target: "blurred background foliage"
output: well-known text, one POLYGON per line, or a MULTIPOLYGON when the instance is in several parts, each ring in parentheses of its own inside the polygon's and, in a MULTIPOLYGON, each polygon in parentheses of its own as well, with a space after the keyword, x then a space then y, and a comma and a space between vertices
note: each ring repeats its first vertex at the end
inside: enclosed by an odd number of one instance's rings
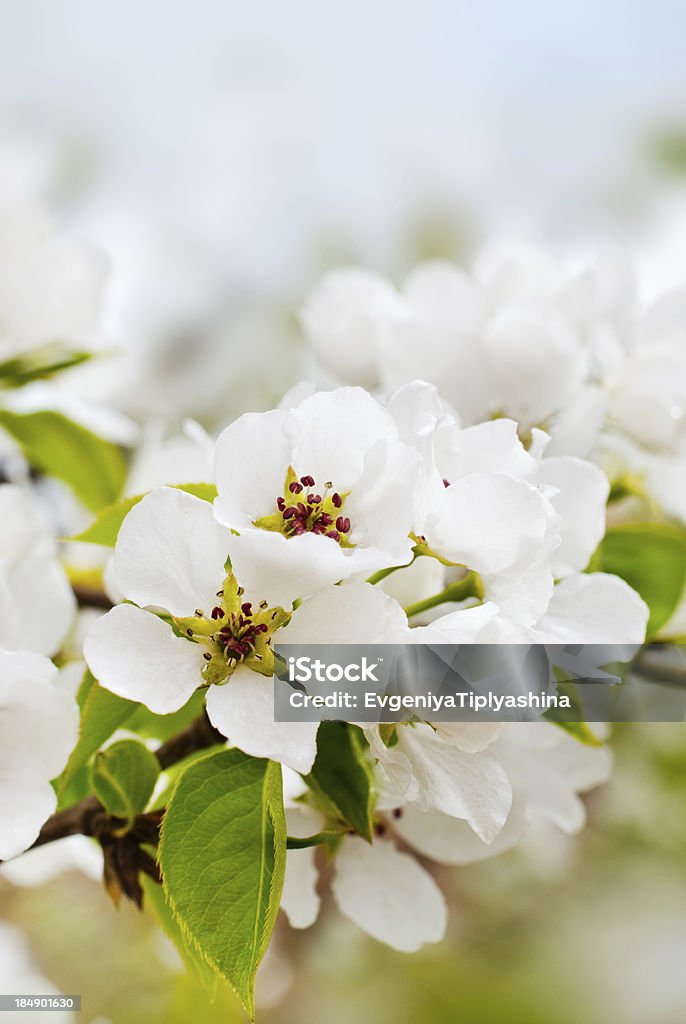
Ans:
MULTIPOLYGON (((269 407, 303 373, 303 346, 294 316, 304 293, 326 267, 356 261, 400 278, 416 260, 429 257, 468 258, 484 234, 523 233, 566 244, 601 235, 629 244, 636 256, 647 296, 686 277, 685 6, 676 0, 550 4, 540 0, 365 2, 355 0, 337 9, 308 0, 291 4, 172 0, 95 5, 87 0, 4 0, 0 41, 0 197, 48 200, 67 226, 90 237, 111 256, 113 271, 105 308, 107 340, 126 349, 130 372, 117 395, 84 376, 88 398, 115 403, 134 416, 160 416, 171 429, 190 414, 213 429, 243 410, 269 407)), ((356 931, 331 906, 312 930, 298 934, 282 920, 259 980, 261 1024, 470 1022, 477 1024, 682 1024, 686 1017, 686 732, 682 724, 615 727, 616 770, 611 783, 588 799, 590 825, 578 839, 534 831, 520 847, 494 860, 439 874, 452 910, 447 940, 412 957, 394 953, 356 931)), ((83 994, 82 1024, 231 1024, 244 1019, 231 992, 221 991, 214 1002, 180 968, 177 956, 152 919, 127 904, 115 912, 98 881, 72 867, 39 885, 14 883, 3 872, 0 885, 0 991, 39 983, 83 994)))
MULTIPOLYGON (((681 1024, 686 1004, 686 978, 682 970, 686 911, 686 738, 682 724, 635 724, 615 727, 616 772, 610 784, 588 798, 589 827, 573 840, 551 830, 533 831, 517 849, 479 865, 439 871, 438 878, 452 908, 447 940, 410 957, 392 952, 360 933, 330 906, 311 930, 297 933, 281 919, 272 948, 258 976, 258 1019, 265 1024, 314 1024, 322 1019, 339 1024, 358 1019, 383 1024, 414 1024, 463 1020, 475 1024, 578 1024, 579 1019, 591 1024, 681 1024)), ((244 1020, 231 991, 222 988, 211 1002, 200 984, 180 968, 179 958, 152 918, 127 904, 115 912, 98 882, 70 869, 40 887, 19 887, 0 881, 0 914, 29 936, 31 956, 42 975, 63 992, 83 993, 82 1021, 100 1024, 184 1024, 189 1020, 220 1024, 244 1020)))

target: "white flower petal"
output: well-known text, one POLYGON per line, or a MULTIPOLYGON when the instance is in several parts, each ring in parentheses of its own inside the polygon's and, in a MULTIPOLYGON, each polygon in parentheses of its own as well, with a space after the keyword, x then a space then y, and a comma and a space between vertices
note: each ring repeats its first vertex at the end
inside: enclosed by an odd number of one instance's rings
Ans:
POLYGON ((686 488, 683 483, 686 478, 686 453, 681 453, 675 457, 666 457, 651 453, 646 461, 645 476, 648 493, 657 500, 667 514, 677 517, 686 523, 686 488))
MULTIPOLYGON (((301 929, 310 927, 318 916, 321 900, 316 890, 318 874, 315 864, 315 847, 298 850, 287 850, 286 871, 281 901, 281 907, 287 915, 291 927, 301 929)), ((286 813, 288 835, 300 838, 315 834, 322 829, 323 817, 305 807, 287 808, 286 813)))
POLYGON ((208 613, 216 602, 216 593, 225 579, 224 566, 228 552, 228 531, 217 522, 209 503, 177 489, 164 487, 155 489, 130 511, 120 529, 115 550, 114 563, 115 582, 125 596, 139 605, 165 609, 175 616, 191 616, 196 608, 208 613))
POLYGON ((302 603, 294 613, 290 624, 278 634, 277 644, 310 644, 314 643, 331 644, 355 643, 360 644, 395 643, 407 633, 407 619, 403 610, 391 597, 367 583, 352 583, 344 586, 328 588, 302 603))
POLYGON ((362 471, 364 454, 373 443, 383 439, 397 440, 398 432, 391 414, 362 388, 346 387, 330 392, 319 392, 304 400, 291 414, 296 424, 297 434, 293 456, 293 464, 298 474, 311 474, 319 487, 331 480, 334 489, 341 491, 349 490, 357 481, 362 471))
POLYGON ((444 722, 435 724, 436 733, 447 742, 452 743, 464 752, 473 753, 486 749, 495 741, 502 732, 503 724, 496 722, 444 722))
POLYGON ((318 723, 308 722, 274 722, 273 680, 240 665, 225 685, 210 687, 207 696, 207 713, 212 723, 231 743, 250 755, 282 762, 297 772, 306 773, 310 771, 316 755, 316 738, 318 723))
POLYGON ((443 896, 430 875, 410 856, 400 852, 388 841, 378 840, 371 846, 357 836, 344 839, 336 858, 332 892, 341 912, 371 936, 401 952, 415 952, 425 943, 441 941, 445 933, 447 914, 443 896))
POLYGON ((547 451, 548 456, 570 455, 586 456, 594 446, 601 428, 607 405, 607 395, 603 389, 594 385, 587 385, 579 390, 575 396, 551 419, 548 430, 551 439, 547 451))
POLYGON ((517 424, 512 420, 501 418, 461 430, 452 426, 441 427, 436 431, 435 448, 436 463, 443 478, 453 484, 463 477, 476 474, 493 473, 518 478, 528 478, 535 472, 536 462, 524 447, 517 433, 517 424))
POLYGON ((439 561, 433 558, 421 556, 415 559, 411 564, 392 573, 376 585, 395 600, 403 607, 417 601, 423 600, 440 592, 445 586, 446 569, 439 561))
POLYGON ((444 323, 467 334, 477 327, 483 315, 483 296, 480 286, 458 265, 447 260, 429 260, 419 265, 409 273, 403 287, 403 297, 413 309, 429 318, 439 319, 444 323))
POLYGON ((409 759, 416 784, 420 806, 425 809, 435 809, 452 816, 464 819, 485 842, 492 841, 504 825, 511 806, 512 792, 506 773, 489 752, 465 753, 453 744, 444 742, 428 726, 400 727, 396 749, 409 759))
POLYGON ((410 445, 421 437, 431 434, 439 423, 446 422, 459 426, 456 413, 442 398, 434 385, 421 380, 415 380, 397 389, 388 402, 388 410, 393 417, 398 428, 400 440, 410 445))
POLYGON ((528 822, 522 807, 514 803, 502 829, 490 843, 484 843, 465 821, 434 811, 423 811, 415 804, 405 804, 400 808, 401 816, 394 820, 394 828, 398 835, 421 854, 439 863, 451 865, 463 865, 478 861, 500 854, 517 843, 526 829, 528 822))
POLYGON ((514 565, 534 558, 541 548, 549 528, 553 514, 549 503, 537 489, 527 482, 502 475, 475 474, 460 480, 446 489, 445 502, 440 518, 427 537, 431 547, 452 561, 465 565, 481 573, 498 573, 514 565))
POLYGON ((74 621, 76 612, 76 600, 65 572, 55 557, 37 547, 22 557, 12 571, 8 574, 7 585, 10 592, 15 613, 15 626, 11 643, 6 642, 2 624, 0 624, 0 642, 15 649, 32 650, 48 656, 55 655, 61 647, 74 621))
MULTIPOLYGON (((497 605, 502 612, 504 617, 523 627, 532 627, 545 612, 549 605, 553 591, 554 581, 548 549, 544 547, 539 556, 511 567, 508 571, 493 575, 483 574, 482 581, 486 598, 497 605)), ((497 642, 495 637, 483 635, 482 642, 497 642)), ((503 635, 502 642, 507 642, 503 635)), ((513 638, 510 642, 516 642, 513 638)))
POLYGON ((152 712, 166 714, 177 710, 185 704, 202 680, 203 648, 197 644, 175 635, 169 625, 152 614, 130 605, 120 605, 109 611, 93 625, 84 642, 84 655, 93 674, 103 686, 122 697, 144 703, 152 712))
POLYGON ((300 317, 304 330, 315 352, 324 366, 346 382, 372 386, 377 378, 375 347, 378 318, 397 305, 399 299, 394 289, 381 277, 368 271, 352 267, 342 267, 328 273, 308 296, 300 317))
POLYGON ((541 245, 519 239, 499 238, 491 241, 480 249, 474 264, 474 276, 488 286, 489 296, 494 303, 508 303, 518 299, 537 300, 546 300, 557 294, 561 279, 561 268, 553 256, 541 245))
POLYGON ((79 713, 75 699, 59 688, 57 668, 45 658, 29 653, 0 651, 0 774, 20 770, 50 781, 62 771, 78 737, 79 713))
POLYGON ((20 854, 31 846, 38 836, 41 827, 56 808, 57 800, 55 792, 47 780, 27 772, 23 774, 12 773, 8 776, 0 773, 0 860, 5 860, 20 854))
POLYGON ((537 483, 557 488, 559 492, 550 498, 552 505, 560 517, 560 545, 553 553, 552 572, 558 578, 584 570, 605 532, 605 509, 610 487, 608 479, 600 469, 591 463, 571 456, 544 458, 538 468, 537 483))
POLYGON ((283 492, 284 484, 291 457, 291 442, 287 428, 291 421, 286 410, 273 410, 265 413, 246 413, 226 428, 217 441, 214 464, 214 470, 218 493, 214 506, 217 519, 229 528, 240 529, 261 517, 276 511, 276 500, 283 492))
POLYGON ((608 749, 591 747, 581 743, 558 728, 543 722, 529 723, 512 723, 507 726, 494 746, 496 755, 504 766, 512 782, 516 801, 523 806, 528 819, 543 818, 569 834, 578 831, 585 823, 585 806, 577 794, 608 780, 613 759, 608 749))
POLYGON ((3 525, 0 540, 0 645, 7 649, 33 650, 50 656, 58 652, 74 621, 76 602, 65 573, 58 561, 56 543, 40 515, 30 493, 15 485, 1 484, 0 489, 0 521, 3 525))
POLYGON ((318 874, 315 864, 315 848, 287 850, 285 879, 281 899, 281 907, 285 913, 292 928, 305 929, 311 926, 317 919, 321 901, 316 889, 318 874))
POLYGON ((548 610, 536 626, 536 641, 549 643, 622 644, 643 643, 649 614, 648 606, 633 589, 619 577, 602 573, 572 575, 555 586, 548 610))
POLYGON ((311 533, 289 538, 279 533, 249 528, 238 536, 230 535, 227 544, 233 570, 238 580, 247 582, 250 593, 258 600, 266 599, 270 605, 290 608, 294 600, 313 593, 352 574, 367 569, 370 574, 378 558, 372 558, 372 567, 351 561, 349 556, 333 539, 311 533))
POLYGON ((490 602, 468 608, 462 608, 433 619, 429 625, 413 628, 408 638, 410 643, 459 644, 474 643, 479 641, 483 632, 497 617, 499 613, 498 605, 490 602))
POLYGON ((572 398, 584 381, 585 369, 583 350, 575 333, 568 322, 551 308, 521 305, 505 307, 493 317, 483 335, 482 344, 489 358, 495 399, 499 407, 525 426, 540 424, 572 398))
POLYGON ((372 445, 366 452, 361 476, 345 504, 344 512, 351 520, 350 540, 353 544, 372 547, 395 554, 407 554, 407 562, 411 554, 411 544, 407 537, 415 524, 415 496, 420 468, 418 453, 403 444, 381 440, 372 445))

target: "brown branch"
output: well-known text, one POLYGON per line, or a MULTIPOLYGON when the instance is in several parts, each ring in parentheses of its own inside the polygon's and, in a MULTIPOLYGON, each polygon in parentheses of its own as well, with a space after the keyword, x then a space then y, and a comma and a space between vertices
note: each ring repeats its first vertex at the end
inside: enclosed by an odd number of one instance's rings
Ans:
POLYGON ((113 607, 113 603, 107 595, 102 591, 96 588, 82 585, 76 585, 72 588, 76 597, 79 606, 109 610, 113 607))
MULTIPOLYGON (((101 842, 114 821, 116 827, 123 823, 111 817, 95 796, 89 796, 72 806, 54 814, 47 820, 32 848, 46 844, 68 836, 80 834, 96 838, 101 842)), ((191 754, 224 741, 223 735, 211 725, 208 716, 204 713, 187 727, 161 745, 155 753, 162 770, 169 768, 191 754)), ((141 814, 135 819, 133 831, 138 831, 140 835, 139 841, 154 843, 155 837, 149 828, 146 834, 147 820, 160 813, 151 811, 151 815, 141 814)))
POLYGON ((162 771, 193 753, 225 741, 225 737, 212 725, 206 713, 203 713, 187 727, 161 745, 155 753, 162 771))

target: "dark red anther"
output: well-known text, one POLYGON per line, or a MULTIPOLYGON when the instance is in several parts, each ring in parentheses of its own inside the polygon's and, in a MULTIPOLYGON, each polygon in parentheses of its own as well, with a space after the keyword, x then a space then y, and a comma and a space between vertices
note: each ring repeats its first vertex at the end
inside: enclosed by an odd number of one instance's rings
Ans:
POLYGON ((341 532, 344 532, 344 528, 345 520, 343 516, 339 516, 336 520, 336 529, 341 532))
POLYGON ((332 503, 337 509, 342 507, 343 502, 341 497, 339 493, 335 492, 332 497, 332 503))
POLYGON ((255 628, 256 633, 264 633, 268 632, 269 628, 266 623, 260 623, 262 624, 258 624, 255 628))
POLYGON ((306 517, 308 513, 308 510, 306 506, 303 502, 298 502, 297 509, 301 516, 306 517))
POLYGON ((300 480, 303 485, 310 487, 314 486, 315 480, 311 475, 306 475, 302 477, 301 476, 300 480))
POLYGON ((302 492, 303 488, 301 484, 295 481, 289 485, 289 491, 294 494, 298 494, 302 492))
POLYGON ((246 602, 241 605, 241 610, 245 615, 250 616, 252 613, 252 606, 250 602, 246 602))
POLYGON ((326 532, 326 536, 338 541, 340 540, 340 534, 336 531, 334 530, 326 532))
POLYGON ((290 506, 283 510, 282 514, 284 519, 289 519, 296 515, 296 507, 290 506))
POLYGON ((322 513, 319 517, 318 521, 321 525, 325 527, 330 525, 333 521, 332 517, 327 513, 322 513))
POLYGON ((344 524, 342 530, 342 532, 347 533, 350 531, 351 525, 350 519, 347 516, 344 520, 344 524))
POLYGON ((277 498, 277 507, 279 511, 283 512, 286 506, 285 499, 281 496, 277 498))
POLYGON ((211 616, 213 620, 224 618, 225 614, 224 610, 220 607, 217 606, 212 609, 211 616))
POLYGON ((446 488, 450 486, 450 481, 445 478, 443 478, 443 484, 446 488))

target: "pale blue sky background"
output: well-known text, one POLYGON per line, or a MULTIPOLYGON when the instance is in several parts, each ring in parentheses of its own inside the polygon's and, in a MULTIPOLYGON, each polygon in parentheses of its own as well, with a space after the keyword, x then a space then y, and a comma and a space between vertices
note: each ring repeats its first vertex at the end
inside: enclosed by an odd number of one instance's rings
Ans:
POLYGON ((241 3, 204 0, 94 2, 90 0, 3 0, 0 45, 0 127, 26 126, 52 143, 79 138, 97 155, 95 183, 79 215, 107 237, 120 211, 137 208, 221 253, 250 280, 281 278, 311 258, 318 232, 343 230, 370 262, 383 265, 412 211, 434 204, 466 207, 487 226, 532 225, 543 231, 563 232, 613 221, 622 202, 638 204, 651 184, 641 145, 654 123, 686 121, 686 6, 674 0, 604 0, 600 2, 402 0, 335 4, 306 0, 241 3))

